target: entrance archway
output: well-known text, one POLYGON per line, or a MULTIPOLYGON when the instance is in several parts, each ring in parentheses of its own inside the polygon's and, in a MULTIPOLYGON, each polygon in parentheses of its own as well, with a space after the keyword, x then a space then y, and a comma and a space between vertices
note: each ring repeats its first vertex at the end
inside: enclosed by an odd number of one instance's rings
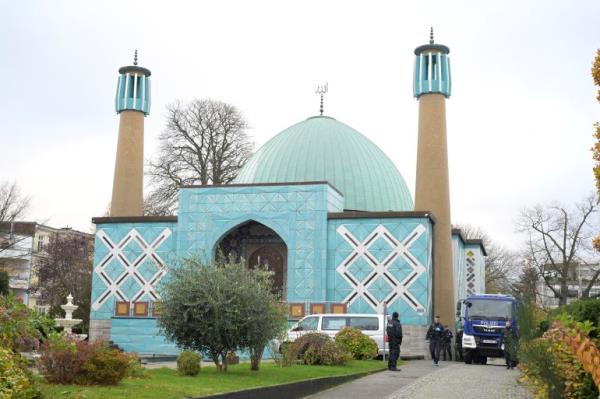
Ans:
POLYGON ((249 221, 235 228, 222 238, 218 245, 219 252, 224 256, 228 256, 233 260, 238 261, 242 258, 248 268, 254 268, 260 265, 266 267, 274 273, 273 280, 274 291, 280 293, 282 299, 286 300, 287 262, 287 246, 281 237, 274 231, 268 227, 256 221, 249 221))

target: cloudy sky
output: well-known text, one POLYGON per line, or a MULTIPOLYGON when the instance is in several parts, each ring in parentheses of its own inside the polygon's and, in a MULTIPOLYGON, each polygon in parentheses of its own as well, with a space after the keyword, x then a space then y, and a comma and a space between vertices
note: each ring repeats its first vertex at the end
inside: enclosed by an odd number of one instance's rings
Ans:
POLYGON ((90 231, 91 217, 103 215, 110 200, 118 124, 114 101, 118 67, 132 63, 133 49, 140 49, 140 64, 152 70, 153 100, 151 115, 146 119, 146 158, 153 156, 164 121, 165 105, 175 100, 207 97, 232 103, 241 109, 251 125, 250 133, 258 146, 285 128, 318 112, 319 99, 314 93, 315 86, 329 82, 324 112, 364 133, 389 155, 414 193, 418 105, 412 97, 413 49, 428 40, 429 25, 434 25, 436 41, 451 47, 453 95, 447 104, 451 190, 453 222, 481 226, 498 242, 516 249, 522 240, 515 232, 515 219, 522 208, 556 200, 570 205, 593 192, 591 148, 594 121, 600 120, 600 109, 590 75, 591 62, 600 43, 600 1, 438 1, 416 2, 382 1, 143 1, 0 1, 0 180, 15 180, 33 200, 28 219, 90 231))

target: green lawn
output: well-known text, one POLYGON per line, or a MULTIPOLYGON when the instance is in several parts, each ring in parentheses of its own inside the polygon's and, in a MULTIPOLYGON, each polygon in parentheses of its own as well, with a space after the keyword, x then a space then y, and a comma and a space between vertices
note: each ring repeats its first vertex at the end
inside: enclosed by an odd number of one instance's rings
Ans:
POLYGON ((259 372, 249 371, 249 364, 230 366, 226 373, 218 373, 214 367, 203 367, 199 375, 195 377, 184 377, 177 374, 176 370, 165 368, 149 370, 149 377, 144 379, 125 379, 118 386, 110 387, 86 387, 71 385, 57 385, 43 384, 43 391, 46 398, 93 399, 114 399, 118 398, 155 399, 181 399, 187 396, 203 396, 257 387, 274 385, 322 377, 346 375, 383 369, 388 366, 382 361, 372 360, 368 361, 353 361, 349 366, 314 366, 296 365, 292 367, 279 367, 272 363, 263 362, 259 372))

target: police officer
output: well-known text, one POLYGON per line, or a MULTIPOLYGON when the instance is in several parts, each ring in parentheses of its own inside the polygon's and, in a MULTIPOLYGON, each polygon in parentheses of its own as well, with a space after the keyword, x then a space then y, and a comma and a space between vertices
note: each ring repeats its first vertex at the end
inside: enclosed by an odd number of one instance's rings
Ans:
POLYGON ((438 366, 440 351, 444 335, 444 326, 440 322, 440 316, 436 315, 434 319, 434 324, 430 325, 425 339, 430 341, 429 347, 434 366, 438 366))
POLYGON ((507 320, 505 326, 503 333, 503 343, 506 366, 507 369, 513 369, 516 365, 517 361, 518 343, 519 338, 516 330, 511 324, 511 320, 507 320))
POLYGON ((391 320, 387 327, 386 331, 389 341, 389 350, 388 369, 391 371, 401 371, 397 367, 397 361, 399 357, 400 353, 400 346, 402 342, 403 334, 398 312, 393 312, 391 320))
POLYGON ((448 325, 444 325, 444 331, 442 347, 443 360, 445 361, 447 360, 452 361, 452 343, 453 335, 452 331, 448 328, 448 325))

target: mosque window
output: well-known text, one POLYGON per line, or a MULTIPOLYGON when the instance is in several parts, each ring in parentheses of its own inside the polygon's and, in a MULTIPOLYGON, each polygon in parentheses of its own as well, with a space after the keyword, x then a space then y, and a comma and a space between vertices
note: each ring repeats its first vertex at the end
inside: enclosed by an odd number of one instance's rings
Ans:
POLYGON ((127 97, 129 98, 133 98, 134 90, 134 78, 133 76, 129 76, 129 77, 127 80, 127 97))
POLYGON ((436 54, 432 54, 431 58, 432 62, 432 66, 431 71, 432 71, 432 75, 431 79, 434 80, 438 79, 437 73, 438 55, 436 54))
POLYGON ((129 302, 125 301, 117 301, 115 304, 115 315, 118 316, 129 316, 130 312, 130 306, 129 302))
POLYGON ((140 99, 141 98, 142 90, 142 81, 143 77, 142 76, 138 76, 137 79, 137 87, 136 98, 140 99))
POLYGON ((134 302, 134 316, 139 317, 144 317, 148 316, 148 302, 134 302))

